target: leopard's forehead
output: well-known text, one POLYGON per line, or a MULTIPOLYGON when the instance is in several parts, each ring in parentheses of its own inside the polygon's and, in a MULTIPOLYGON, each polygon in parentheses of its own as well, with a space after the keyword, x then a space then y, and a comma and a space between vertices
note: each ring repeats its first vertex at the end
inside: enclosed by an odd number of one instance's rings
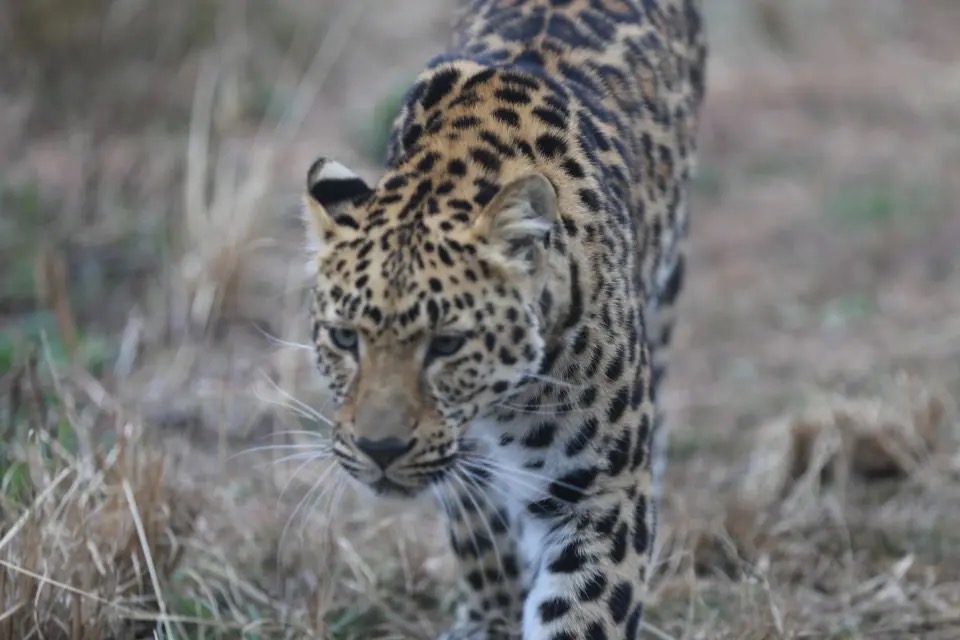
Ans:
MULTIPOLYGON (((336 217, 340 228, 351 232, 336 241, 320 265, 318 283, 319 313, 366 325, 374 333, 391 332, 403 336, 455 326, 478 326, 501 312, 520 313, 518 291, 485 261, 470 227, 506 184, 538 167, 536 161, 570 151, 567 105, 540 79, 516 71, 490 69, 468 64, 431 71, 413 88, 404 107, 402 147, 370 194, 336 217)), ((570 158, 562 166, 562 171, 582 176, 582 167, 570 158)), ((569 176, 552 174, 551 179, 557 185, 569 176)))
POLYGON ((486 326, 500 323, 504 317, 516 318, 522 314, 520 294, 478 255, 476 246, 431 228, 425 221, 415 219, 403 224, 378 227, 351 239, 336 242, 321 263, 314 293, 313 311, 318 320, 330 322, 348 322, 374 337, 387 336, 400 341, 414 340, 425 334, 446 331, 482 332, 486 326))

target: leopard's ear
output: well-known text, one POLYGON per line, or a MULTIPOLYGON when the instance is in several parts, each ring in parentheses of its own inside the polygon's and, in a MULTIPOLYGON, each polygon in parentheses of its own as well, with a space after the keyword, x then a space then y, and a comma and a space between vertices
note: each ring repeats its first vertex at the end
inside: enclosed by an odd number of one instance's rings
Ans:
POLYGON ((491 259, 510 270, 531 274, 537 271, 543 263, 550 232, 559 218, 557 193, 551 182, 541 173, 532 173, 514 180, 503 187, 481 213, 474 225, 474 234, 485 243, 491 259))
POLYGON ((334 238, 339 228, 359 229, 359 223, 350 210, 351 206, 369 196, 372 190, 362 178, 341 163, 324 158, 319 158, 308 168, 303 213, 308 235, 308 244, 312 255, 334 238))

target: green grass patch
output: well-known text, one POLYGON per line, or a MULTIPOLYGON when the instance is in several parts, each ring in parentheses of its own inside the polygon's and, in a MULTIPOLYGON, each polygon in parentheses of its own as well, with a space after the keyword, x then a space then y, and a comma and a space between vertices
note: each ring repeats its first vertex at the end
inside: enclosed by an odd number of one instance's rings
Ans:
POLYGON ((831 219, 848 228, 866 228, 890 225, 896 223, 907 223, 914 224, 919 220, 929 216, 933 211, 937 202, 936 192, 933 188, 904 184, 892 179, 873 178, 843 185, 828 194, 824 206, 825 213, 831 219))
POLYGON ((824 328, 829 329, 843 328, 859 320, 872 316, 877 310, 876 300, 873 296, 865 293, 850 293, 828 301, 822 309, 821 323, 824 328))
POLYGON ((814 168, 814 162, 810 157, 804 156, 796 152, 789 152, 770 150, 750 158, 744 169, 744 174, 748 177, 760 181, 786 177, 798 177, 809 176, 814 168))
POLYGON ((383 617, 375 608, 363 607, 351 607, 331 612, 329 619, 329 628, 331 640, 352 640, 357 638, 374 637, 377 630, 385 621, 383 617))
POLYGON ((714 200, 720 198, 723 194, 725 190, 724 178, 721 169, 715 164, 701 161, 698 165, 696 174, 691 184, 694 194, 709 200, 714 200))
POLYGON ((6 298, 19 300, 31 297, 34 292, 34 261, 45 224, 50 218, 50 209, 44 202, 38 185, 31 182, 13 185, 0 183, 0 257, 0 301, 6 298))
POLYGON ((378 101, 374 107, 368 121, 360 127, 359 135, 360 141, 368 156, 374 163, 381 164, 385 161, 388 148, 390 134, 394 121, 402 106, 407 91, 412 81, 400 83, 378 101))
MULTIPOLYGON (((59 333, 53 313, 48 310, 42 309, 36 311, 28 312, 11 319, 0 332, 0 375, 10 371, 18 359, 31 350, 48 356, 54 365, 64 367, 72 362, 67 347, 59 333)), ((74 363, 96 375, 102 375, 116 356, 117 344, 98 332, 85 332, 81 331, 77 343, 77 350, 74 356, 74 363)))

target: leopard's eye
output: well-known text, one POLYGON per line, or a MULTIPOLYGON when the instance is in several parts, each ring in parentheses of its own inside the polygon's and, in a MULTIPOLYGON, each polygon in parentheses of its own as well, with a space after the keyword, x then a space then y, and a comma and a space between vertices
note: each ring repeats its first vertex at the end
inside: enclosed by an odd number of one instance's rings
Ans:
POLYGON ((355 352, 358 346, 359 338, 357 331, 346 327, 331 327, 329 330, 329 336, 332 343, 338 348, 345 351, 355 352))
POLYGON ((433 337, 430 342, 428 347, 427 356, 428 360, 439 357, 448 357, 453 355, 461 349, 466 341, 465 335, 453 335, 441 335, 433 337))

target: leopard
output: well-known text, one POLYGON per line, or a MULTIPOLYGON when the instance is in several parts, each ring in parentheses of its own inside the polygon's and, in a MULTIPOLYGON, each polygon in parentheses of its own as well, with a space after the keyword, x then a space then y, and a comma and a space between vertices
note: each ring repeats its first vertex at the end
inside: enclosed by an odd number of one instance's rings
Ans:
POLYGON ((332 403, 330 437, 333 464, 368 494, 403 501, 423 496, 436 502, 458 567, 461 601, 445 640, 596 640, 639 637, 650 596, 665 450, 664 415, 657 400, 666 373, 676 305, 683 283, 699 119, 705 92, 707 46, 699 0, 473 0, 463 4, 449 46, 417 75, 396 114, 381 175, 373 182, 336 160, 322 155, 307 170, 303 212, 311 275, 308 298, 313 366, 326 381, 332 403))

